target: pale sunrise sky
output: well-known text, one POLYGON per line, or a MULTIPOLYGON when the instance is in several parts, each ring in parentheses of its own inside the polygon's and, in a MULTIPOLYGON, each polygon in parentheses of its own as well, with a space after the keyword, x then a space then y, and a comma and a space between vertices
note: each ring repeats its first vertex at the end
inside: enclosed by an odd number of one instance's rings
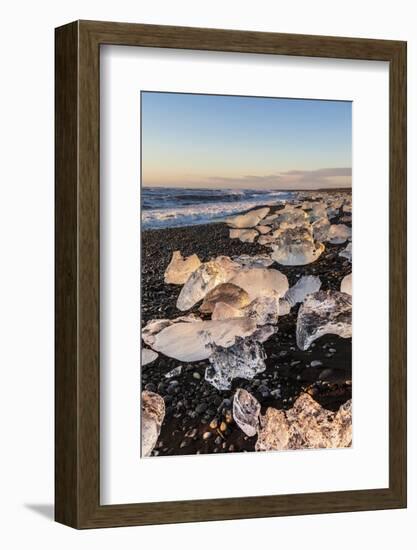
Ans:
POLYGON ((149 92, 141 92, 142 133, 142 185, 149 186, 226 188, 307 189, 351 186, 352 124, 352 103, 347 101, 303 100, 149 92))

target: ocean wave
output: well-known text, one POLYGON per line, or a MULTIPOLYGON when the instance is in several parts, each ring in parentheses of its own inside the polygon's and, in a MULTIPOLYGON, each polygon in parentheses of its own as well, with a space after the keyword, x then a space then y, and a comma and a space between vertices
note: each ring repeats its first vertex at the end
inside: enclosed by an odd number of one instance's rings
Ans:
POLYGON ((272 205, 279 204, 283 199, 263 197, 256 200, 247 200, 235 202, 222 202, 203 204, 195 204, 191 206, 179 206, 170 208, 142 210, 142 229, 152 229, 172 227, 177 227, 217 222, 231 215, 262 205, 272 205))

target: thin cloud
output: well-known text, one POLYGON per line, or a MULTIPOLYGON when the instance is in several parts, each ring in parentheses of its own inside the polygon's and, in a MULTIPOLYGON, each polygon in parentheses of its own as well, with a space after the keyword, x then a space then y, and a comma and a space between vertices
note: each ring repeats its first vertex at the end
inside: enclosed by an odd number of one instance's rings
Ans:
POLYGON ((240 188, 261 186, 263 187, 283 189, 309 189, 328 188, 351 187, 352 183, 352 168, 325 168, 316 170, 294 170, 261 176, 257 175, 246 175, 235 177, 212 176, 199 182, 200 185, 209 186, 215 186, 240 188))

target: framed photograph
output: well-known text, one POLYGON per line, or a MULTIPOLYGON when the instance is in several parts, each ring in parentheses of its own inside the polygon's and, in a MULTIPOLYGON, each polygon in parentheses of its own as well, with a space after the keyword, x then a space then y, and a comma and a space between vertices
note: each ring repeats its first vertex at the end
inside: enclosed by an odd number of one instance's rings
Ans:
POLYGON ((397 508, 406 507, 406 42, 85 21, 76 21, 56 30, 56 520, 76 529, 397 508))

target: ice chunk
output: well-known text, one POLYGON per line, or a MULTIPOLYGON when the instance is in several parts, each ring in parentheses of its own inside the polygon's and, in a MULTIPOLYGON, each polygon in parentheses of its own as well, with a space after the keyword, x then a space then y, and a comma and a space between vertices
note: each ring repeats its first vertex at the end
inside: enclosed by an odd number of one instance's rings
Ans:
POLYGON ((232 239, 238 239, 242 242, 248 242, 252 243, 259 234, 255 229, 230 229, 229 232, 229 237, 232 239))
POLYGON ((260 427, 258 430, 258 438, 254 448, 257 451, 286 450, 289 448, 290 432, 289 424, 284 410, 279 410, 274 408, 268 407, 265 415, 260 417, 260 427))
POLYGON ((270 256, 267 254, 260 254, 252 256, 247 255, 243 255, 232 257, 232 260, 237 263, 243 267, 251 267, 249 268, 258 267, 268 267, 274 263, 270 256))
POLYGON ((257 225, 269 212, 271 208, 265 207, 259 209, 253 210, 247 213, 227 218, 225 221, 229 227, 236 228, 251 228, 257 225))
POLYGON ((212 313, 217 302, 221 302, 229 305, 235 308, 240 309, 250 303, 249 295, 243 288, 231 283, 224 283, 217 286, 206 295, 200 309, 201 313, 212 313))
POLYGON ((266 234, 270 232, 272 228, 269 226, 264 225, 260 225, 255 228, 258 232, 262 234, 266 234))
POLYGON ((348 338, 352 336, 351 320, 352 320, 352 301, 351 296, 342 292, 331 290, 327 290, 308 295, 306 299, 299 309, 296 327, 296 339, 298 347, 302 350, 308 349, 311 343, 318 338, 326 334, 335 334, 344 338, 348 338))
POLYGON ((273 250, 270 258, 283 265, 295 266, 296 265, 305 265, 316 261, 320 256, 324 250, 324 244, 314 242, 311 228, 301 226, 299 227, 285 229, 277 237, 276 243, 271 245, 273 250))
POLYGON ((259 296, 243 309, 244 315, 249 317, 255 321, 258 326, 269 324, 276 324, 280 313, 280 294, 271 290, 270 294, 259 296))
POLYGON ((326 240, 332 244, 342 244, 347 240, 351 238, 352 232, 351 228, 343 224, 332 224, 329 229, 327 238, 326 240))
POLYGON ((152 350, 145 348, 144 347, 141 351, 141 363, 142 367, 153 362, 158 356, 158 355, 159 354, 152 350))
POLYGON ((260 296, 271 295, 271 293, 276 292, 282 297, 288 289, 288 280, 286 276, 279 271, 274 269, 258 268, 242 268, 229 282, 234 284, 244 289, 249 295, 251 301, 260 296))
POLYGON ((231 239, 235 239, 239 238, 240 234, 241 234, 242 230, 238 229, 230 229, 229 232, 229 238, 231 239))
POLYGON ((274 221, 278 216, 278 214, 276 213, 274 214, 272 214, 266 217, 262 220, 261 219, 260 225, 267 225, 274 221))
POLYGON ((340 253, 339 251, 339 256, 343 257, 347 259, 351 262, 352 262, 352 244, 353 243, 349 242, 345 249, 343 249, 340 253))
POLYGON ((227 282, 236 272, 240 266, 225 256, 220 256, 214 260, 204 263, 195 271, 191 275, 181 290, 177 302, 177 308, 182 311, 188 310, 205 297, 207 293, 218 285, 227 282))
POLYGON ((246 230, 241 230, 241 232, 238 238, 242 242, 244 242, 253 243, 256 237, 258 237, 259 233, 254 229, 248 229, 246 230))
POLYGON ((347 275, 342 279, 341 284, 340 291, 352 295, 352 274, 348 274, 350 275, 347 275))
POLYGON ((252 338, 243 338, 237 337, 235 344, 227 348, 214 344, 209 345, 210 349, 210 354, 209 358, 210 366, 206 367, 205 376, 206 381, 210 383, 219 390, 226 390, 230 389, 232 380, 236 378, 252 379, 257 374, 264 371, 266 367, 264 360, 266 356, 260 344, 252 338))
POLYGON ((245 316, 244 310, 238 309, 229 305, 225 303, 220 302, 216 302, 212 313, 211 320, 223 320, 236 318, 245 316))
POLYGON ((278 293, 271 293, 273 294, 258 297, 245 307, 241 309, 235 308, 221 302, 216 302, 212 315, 212 320, 222 320, 243 317, 248 317, 255 321, 258 326, 273 324, 278 323, 278 316, 285 315, 289 313, 291 306, 286 300, 279 298, 278 293))
POLYGON ((294 226, 301 225, 308 223, 308 217, 305 211, 300 208, 295 207, 287 204, 284 209, 279 210, 277 213, 277 218, 273 222, 273 227, 279 227, 283 222, 287 222, 293 224, 294 226))
POLYGON ((331 225, 327 217, 321 218, 315 221, 312 225, 313 232, 313 236, 315 240, 321 242, 326 240, 328 236, 329 230, 331 225))
POLYGON ((185 362, 198 361, 209 358, 211 351, 209 344, 215 344, 227 348, 234 344, 236 337, 244 337, 252 335, 256 328, 256 324, 251 318, 239 318, 226 320, 204 321, 196 323, 178 323, 170 326, 157 334, 154 341, 153 348, 157 351, 169 357, 185 362))
POLYGON ((186 316, 181 316, 175 319, 158 319, 149 321, 146 326, 142 330, 142 338, 144 342, 148 345, 152 347, 155 340, 155 336, 165 328, 179 322, 198 322, 202 320, 194 314, 190 314, 186 316))
POLYGON ((352 440, 352 400, 348 401, 341 406, 337 412, 333 412, 322 407, 307 394, 302 394, 295 402, 293 407, 287 411, 268 408, 265 416, 261 416, 258 432, 258 439, 255 445, 257 451, 281 450, 311 448, 341 448, 350 447, 352 440))
POLYGON ((164 281, 168 284, 176 284, 181 285, 185 283, 189 277, 201 264, 200 260, 196 254, 183 258, 180 251, 174 251, 170 262, 164 274, 164 281))
POLYGON ((281 316, 289 314, 291 309, 291 305, 290 304, 285 298, 281 298, 279 301, 279 316, 281 316))
POLYGON ((308 220, 312 223, 323 218, 327 218, 326 205, 322 202, 316 201, 318 202, 306 202, 302 204, 301 208, 306 211, 307 217, 308 215, 308 220))
POLYGON ((238 388, 235 393, 233 400, 233 410, 232 408, 233 417, 236 423, 247 436, 252 437, 256 435, 259 423, 259 418, 261 407, 258 401, 249 392, 244 389, 238 388))
POLYGON ((266 341, 274 334, 278 331, 278 328, 270 325, 265 325, 258 328, 257 329, 252 335, 251 339, 260 343, 264 343, 266 341))
POLYGON ((284 299, 289 303, 291 307, 298 303, 303 302, 308 294, 311 294, 320 290, 321 284, 320 278, 317 276, 303 276, 298 280, 296 284, 291 287, 285 294, 284 299))
POLYGON ((159 395, 155 393, 147 391, 142 391, 141 418, 141 448, 142 456, 147 457, 150 455, 157 442, 160 433, 161 427, 165 414, 165 404, 163 398, 159 395))
POLYGON ((332 207, 328 207, 330 208, 327 208, 327 217, 330 219, 332 219, 338 216, 339 214, 339 208, 332 207))
POLYGON ((182 365, 179 366, 166 373, 165 373, 164 377, 169 379, 172 378, 176 377, 180 375, 182 371, 182 365))
POLYGON ((263 245, 269 245, 276 242, 276 237, 273 235, 261 235, 258 239, 258 244, 263 245))

